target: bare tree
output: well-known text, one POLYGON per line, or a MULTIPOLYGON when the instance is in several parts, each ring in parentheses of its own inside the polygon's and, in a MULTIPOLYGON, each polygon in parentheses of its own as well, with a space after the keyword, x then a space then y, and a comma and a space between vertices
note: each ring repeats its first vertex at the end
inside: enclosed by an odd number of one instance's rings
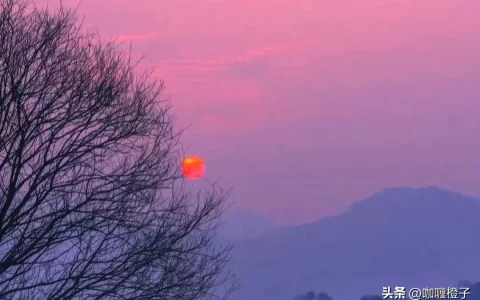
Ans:
POLYGON ((310 291, 305 294, 302 294, 295 296, 293 300, 332 300, 333 298, 327 293, 323 292, 319 292, 318 294, 313 291, 310 291))
POLYGON ((333 300, 333 297, 328 294, 329 293, 323 292, 319 292, 316 297, 317 300, 333 300))
POLYGON ((360 297, 360 300, 384 300, 384 297, 380 295, 364 295, 360 297))
POLYGON ((96 35, 83 32, 73 12, 60 7, 55 13, 36 8, 30 3, 17 0, 0 0, 0 299, 50 299, 160 299, 164 300, 211 299, 227 295, 231 288, 217 295, 218 288, 232 277, 223 269, 229 257, 229 248, 215 243, 216 228, 229 192, 214 188, 198 195, 189 192, 179 175, 179 160, 182 154, 177 148, 180 131, 174 128, 167 100, 161 100, 162 82, 151 80, 149 74, 136 75, 128 54, 123 52, 112 42, 102 42, 96 35))

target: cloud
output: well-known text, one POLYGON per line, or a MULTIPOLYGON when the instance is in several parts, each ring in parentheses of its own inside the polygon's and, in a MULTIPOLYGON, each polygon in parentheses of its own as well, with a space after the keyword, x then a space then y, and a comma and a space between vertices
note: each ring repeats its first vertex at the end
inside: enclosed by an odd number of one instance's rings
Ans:
POLYGON ((161 61, 157 64, 160 68, 168 70, 172 74, 179 77, 184 78, 203 76, 230 76, 242 78, 251 78, 265 74, 269 68, 269 61, 276 59, 283 59, 289 55, 293 55, 298 51, 307 47, 310 43, 300 43, 298 44, 280 44, 264 47, 252 49, 238 55, 232 55, 220 57, 212 59, 188 60, 165 60, 161 61))
POLYGON ((259 125, 269 121, 270 113, 278 104, 271 92, 265 89, 266 83, 273 78, 278 76, 278 69, 295 61, 297 53, 309 46, 308 42, 298 43, 276 44, 249 49, 237 54, 233 54, 206 59, 187 59, 159 60, 156 64, 155 76, 165 80, 168 92, 175 100, 175 106, 187 120, 196 124, 204 131, 227 131, 246 132, 257 129, 259 125))
POLYGON ((255 49, 247 51, 246 56, 246 57, 250 58, 261 57, 272 55, 281 54, 286 54, 291 53, 291 52, 304 47, 304 45, 286 44, 277 44, 279 45, 274 45, 272 46, 255 49))
POLYGON ((150 40, 158 38, 159 36, 157 33, 153 32, 149 33, 136 35, 121 35, 114 38, 116 42, 133 41, 150 40))

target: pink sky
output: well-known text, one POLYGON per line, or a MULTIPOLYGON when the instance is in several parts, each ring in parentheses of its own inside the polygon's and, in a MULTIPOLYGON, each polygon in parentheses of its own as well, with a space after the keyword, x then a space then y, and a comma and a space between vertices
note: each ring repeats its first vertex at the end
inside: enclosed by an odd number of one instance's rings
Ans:
MULTIPOLYGON (((192 154, 202 156, 207 162, 208 179, 235 188, 231 200, 236 202, 234 208, 263 214, 276 223, 300 223, 343 211, 349 204, 384 188, 407 185, 412 187, 433 185, 480 197, 480 55, 480 2, 443 0, 330 0, 82 0, 78 12, 85 17, 87 27, 96 27, 103 37, 117 37, 119 41, 132 41, 135 55, 146 54, 142 67, 156 67, 155 76, 164 80, 180 125, 192 125, 182 139, 192 154)), ((79 0, 62 0, 68 6, 76 6, 79 0)), ((59 0, 47 0, 52 5, 59 0)))

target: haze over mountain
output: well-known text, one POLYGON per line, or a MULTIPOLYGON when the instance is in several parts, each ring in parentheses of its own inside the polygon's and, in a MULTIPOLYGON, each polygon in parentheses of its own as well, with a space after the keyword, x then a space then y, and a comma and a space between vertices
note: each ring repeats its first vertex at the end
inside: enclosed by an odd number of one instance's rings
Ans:
POLYGON ((265 234, 271 230, 275 227, 271 222, 264 217, 260 215, 246 212, 235 212, 229 214, 224 218, 220 233, 222 236, 231 240, 240 240, 258 237, 265 234))
POLYGON ((480 226, 480 200, 434 187, 417 189, 407 188, 394 188, 385 190, 354 204, 343 214, 321 219, 315 222, 299 226, 278 228, 260 237, 238 243, 234 250, 232 263, 237 273, 242 289, 231 299, 277 299, 291 300, 295 294, 309 290, 325 291, 337 298, 357 299, 363 294, 380 294, 383 286, 432 287, 450 286, 463 277, 477 282, 480 277, 480 236, 477 231, 480 226))

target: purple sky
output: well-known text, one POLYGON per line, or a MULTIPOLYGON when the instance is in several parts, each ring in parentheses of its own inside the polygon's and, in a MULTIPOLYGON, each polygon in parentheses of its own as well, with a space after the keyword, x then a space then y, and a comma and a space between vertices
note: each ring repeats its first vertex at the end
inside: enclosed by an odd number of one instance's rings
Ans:
MULTIPOLYGON (((235 209, 261 213, 276 223, 287 224, 301 223, 342 211, 351 203, 384 188, 407 185, 413 187, 433 185, 480 197, 480 1, 425 0, 183 0, 82 0, 78 12, 86 17, 86 27, 96 27, 103 37, 133 42, 134 56, 147 55, 141 67, 156 67, 155 75, 166 82, 166 94, 171 95, 179 125, 192 125, 182 139, 192 154, 202 156, 207 164, 207 179, 234 188, 235 209)), ((62 0, 68 6, 76 6, 80 0, 62 0)), ((59 0, 48 0, 52 5, 59 0)))

